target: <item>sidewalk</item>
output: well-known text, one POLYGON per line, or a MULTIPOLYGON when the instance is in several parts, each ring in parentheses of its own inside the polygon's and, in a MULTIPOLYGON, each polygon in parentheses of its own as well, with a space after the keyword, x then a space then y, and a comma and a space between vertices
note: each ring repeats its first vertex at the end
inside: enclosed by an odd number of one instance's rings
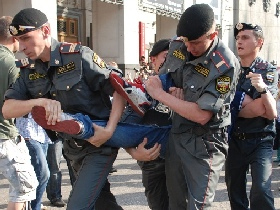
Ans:
MULTIPOLYGON (((141 176, 141 171, 138 166, 135 160, 131 159, 129 155, 122 149, 120 149, 116 162, 115 161, 114 166, 118 171, 109 176, 113 194, 115 195, 119 204, 126 210, 149 210, 144 193, 144 188, 142 187, 141 176)), ((220 178, 218 187, 216 191, 215 202, 214 202, 212 210, 230 210, 224 178, 224 171, 222 171, 220 178)), ((280 186, 280 167, 278 167, 278 163, 273 163, 272 182, 272 188, 275 199, 275 205, 276 209, 280 210, 280 192, 278 189, 280 186)), ((62 185, 62 191, 63 199, 66 203, 70 192, 71 188, 68 172, 65 160, 63 160, 62 165, 62 172, 63 176, 62 185)), ((2 177, 4 176, 0 175, 0 209, 7 209, 8 182, 2 177)), ((48 210, 64 210, 67 208, 62 208, 52 207, 45 194, 44 193, 43 201, 43 205, 47 206, 48 210)), ((248 193, 250 189, 250 183, 251 179, 248 175, 248 193)))

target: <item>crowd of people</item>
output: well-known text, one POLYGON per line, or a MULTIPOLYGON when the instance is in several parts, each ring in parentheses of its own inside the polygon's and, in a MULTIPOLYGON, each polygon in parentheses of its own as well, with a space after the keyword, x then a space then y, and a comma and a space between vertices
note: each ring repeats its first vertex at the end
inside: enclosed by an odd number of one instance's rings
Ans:
MULTIPOLYGON (((62 152, 67 161, 72 187, 67 204, 67 210, 91 209, 110 210, 124 209, 117 203, 115 196, 111 192, 108 177, 121 146, 138 162, 142 173, 142 180, 149 207, 154 210, 182 210, 209 209, 213 202, 221 170, 225 164, 225 178, 231 209, 240 210, 274 210, 274 200, 271 190, 271 182, 273 146, 278 149, 276 134, 277 109, 279 97, 278 90, 278 73, 276 67, 258 56, 264 42, 262 26, 246 23, 237 23, 234 28, 237 56, 228 48, 218 36, 213 9, 207 4, 194 4, 184 11, 177 26, 176 38, 159 40, 154 45, 149 55, 155 74, 132 81, 126 81, 115 62, 106 63, 93 50, 79 44, 61 43, 51 37, 51 28, 46 15, 39 10, 32 8, 23 9, 13 17, 0 17, 0 54, 1 82, 0 96, 5 100, 1 104, 2 110, 0 118, 0 170, 10 183, 8 210, 41 209, 42 194, 47 191, 48 198, 54 206, 64 206, 61 193, 61 173, 59 168, 62 152), (249 168, 252 178, 252 185, 249 199, 246 192, 247 176, 249 168), (27 57, 16 62, 13 53, 21 50, 27 57)), ((144 56, 140 61, 142 65, 146 65, 144 56)))

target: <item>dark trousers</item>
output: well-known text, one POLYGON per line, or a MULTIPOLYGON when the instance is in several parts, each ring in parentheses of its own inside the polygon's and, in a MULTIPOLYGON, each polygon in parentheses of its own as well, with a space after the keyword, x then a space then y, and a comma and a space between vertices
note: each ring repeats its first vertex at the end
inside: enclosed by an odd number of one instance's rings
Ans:
POLYGON ((101 147, 97 148, 93 146, 86 141, 82 140, 64 140, 64 152, 67 157, 71 160, 71 165, 75 174, 76 178, 68 201, 67 210, 111 210, 115 209, 118 210, 123 209, 118 205, 114 196, 110 190, 110 185, 107 178, 118 153, 118 149, 109 147, 101 147), (106 202, 106 209, 104 206, 106 202), (101 202, 97 201, 100 199, 101 202))
POLYGON ((230 202, 232 210, 249 210, 249 200, 247 196, 246 190, 247 178, 246 178, 249 167, 251 167, 252 185, 250 193, 250 210, 274 210, 274 199, 271 190, 272 157, 273 149, 272 150, 273 142, 273 136, 268 136, 264 138, 241 140, 232 137, 229 143, 229 150, 225 170, 225 178, 230 202))
POLYGON ((225 133, 208 132, 201 135, 186 132, 178 134, 171 133, 168 143, 166 155, 166 167, 167 187, 169 195, 169 205, 172 210, 181 210, 210 209, 214 198, 216 187, 217 187, 220 173, 224 164, 227 153, 227 139, 225 133))
POLYGON ((169 208, 169 201, 167 189, 166 185, 165 164, 165 160, 161 158, 157 158, 156 160, 142 162, 144 161, 138 161, 138 165, 139 165, 142 171, 142 182, 145 189, 145 194, 147 198, 148 204, 150 209, 155 210, 168 210, 169 208))

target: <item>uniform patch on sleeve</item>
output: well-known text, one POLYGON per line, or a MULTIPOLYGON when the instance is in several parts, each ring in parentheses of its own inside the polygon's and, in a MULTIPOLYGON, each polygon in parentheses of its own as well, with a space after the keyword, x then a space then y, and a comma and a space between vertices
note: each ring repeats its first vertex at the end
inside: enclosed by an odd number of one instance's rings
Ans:
POLYGON ((81 47, 80 43, 62 43, 60 47, 60 51, 62 54, 73 53, 78 53, 80 51, 80 47, 81 47))
POLYGON ((196 65, 198 66, 195 66, 195 70, 199 73, 203 75, 205 77, 207 77, 209 74, 210 70, 200 65, 196 65))
POLYGON ((223 76, 218 77, 216 80, 216 90, 221 93, 223 94, 228 92, 230 90, 230 86, 231 78, 228 76, 223 75, 223 76))
POLYGON ((184 60, 185 60, 185 55, 183 55, 183 54, 180 50, 177 50, 173 51, 173 56, 179 59, 184 60))
POLYGON ((103 59, 102 59, 95 53, 94 53, 92 58, 94 63, 96 64, 101 68, 105 68, 106 66, 106 65, 103 59))
POLYGON ((274 76, 275 76, 274 72, 267 72, 266 76, 266 80, 267 78, 268 82, 273 83, 274 81, 274 76))
POLYGON ((73 61, 67 64, 57 68, 57 73, 58 75, 61 74, 74 70, 75 70, 75 64, 73 61))

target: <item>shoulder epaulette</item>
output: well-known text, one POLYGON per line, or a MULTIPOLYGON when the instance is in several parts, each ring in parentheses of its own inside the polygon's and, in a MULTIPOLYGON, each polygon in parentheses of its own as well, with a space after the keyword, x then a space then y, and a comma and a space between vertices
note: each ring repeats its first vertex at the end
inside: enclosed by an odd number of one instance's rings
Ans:
POLYGON ((71 53, 76 53, 80 52, 81 43, 79 42, 77 43, 62 43, 60 47, 60 53, 64 54, 71 53))
POLYGON ((25 58, 18 60, 15 62, 17 67, 20 68, 29 67, 33 67, 34 65, 34 61, 28 58, 25 58))
POLYGON ((210 55, 212 61, 218 70, 219 72, 223 72, 228 69, 230 68, 230 66, 223 56, 219 51, 214 51, 211 56, 210 55))
POLYGON ((267 69, 268 65, 268 63, 266 62, 259 62, 255 64, 255 67, 258 69, 262 69, 260 70, 267 69))

